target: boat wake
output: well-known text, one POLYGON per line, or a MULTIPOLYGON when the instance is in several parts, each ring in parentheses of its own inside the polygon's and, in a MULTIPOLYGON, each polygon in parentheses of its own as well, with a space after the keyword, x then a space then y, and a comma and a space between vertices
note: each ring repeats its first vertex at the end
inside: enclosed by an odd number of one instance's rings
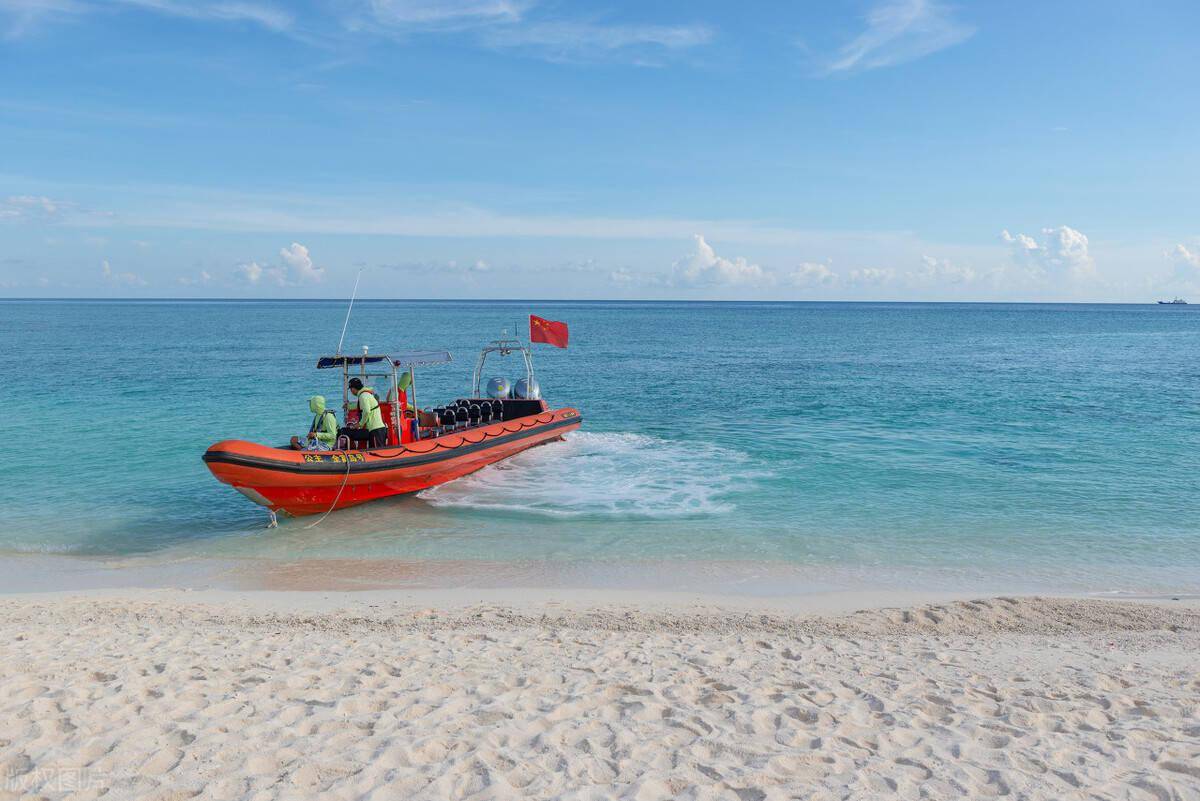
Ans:
POLYGON ((730 496, 737 484, 753 476, 747 455, 710 445, 686 444, 637 434, 575 432, 562 441, 535 448, 459 480, 420 492, 418 496, 435 506, 526 513, 557 517, 612 517, 665 518, 723 514, 735 508, 730 496))

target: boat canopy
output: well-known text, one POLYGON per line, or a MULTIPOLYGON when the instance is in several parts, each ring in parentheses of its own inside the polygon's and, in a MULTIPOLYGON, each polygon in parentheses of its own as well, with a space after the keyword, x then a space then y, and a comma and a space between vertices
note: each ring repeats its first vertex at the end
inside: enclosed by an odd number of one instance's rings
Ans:
POLYGON ((394 357, 386 355, 341 355, 319 357, 316 369, 347 368, 353 366, 363 367, 363 366, 389 363, 398 368, 411 368, 417 366, 428 366, 448 363, 452 361, 451 353, 443 350, 416 350, 401 352, 394 357))
POLYGON ((400 353, 393 358, 394 366, 401 368, 409 368, 417 366, 427 366, 450 363, 452 359, 450 352, 442 350, 414 350, 400 353))
POLYGON ((362 366, 373 364, 380 364, 389 361, 389 357, 385 355, 338 355, 319 357, 317 364, 317 369, 328 369, 337 367, 362 366))

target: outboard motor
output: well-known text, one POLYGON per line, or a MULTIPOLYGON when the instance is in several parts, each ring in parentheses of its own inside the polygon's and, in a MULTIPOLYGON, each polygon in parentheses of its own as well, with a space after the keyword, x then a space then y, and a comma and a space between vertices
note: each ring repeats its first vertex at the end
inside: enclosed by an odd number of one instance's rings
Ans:
POLYGON ((540 387, 536 379, 520 379, 516 383, 513 389, 513 396, 518 399, 537 400, 541 398, 540 387))
POLYGON ((494 377, 488 381, 487 392, 488 396, 494 399, 505 399, 511 396, 511 385, 507 378, 499 377, 494 377))

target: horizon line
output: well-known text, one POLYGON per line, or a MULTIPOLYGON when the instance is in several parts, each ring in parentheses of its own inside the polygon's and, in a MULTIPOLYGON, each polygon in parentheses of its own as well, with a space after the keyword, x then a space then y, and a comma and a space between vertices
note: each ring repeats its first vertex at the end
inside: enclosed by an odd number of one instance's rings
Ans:
MULTIPOLYGON (((664 304, 669 303, 702 304, 753 304, 768 305, 791 304, 878 304, 937 305, 1037 305, 1176 306, 1200 304, 1176 304, 1154 300, 1147 301, 1005 300, 853 300, 797 299, 761 300, 737 299, 639 299, 617 298, 581 299, 515 298, 355 298, 355 303, 618 303, 664 304)), ((61 297, 0 297, 0 302, 88 302, 153 303, 168 302, 201 303, 225 302, 230 303, 311 303, 348 302, 346 297, 309 298, 179 297, 131 297, 65 296, 61 297)))

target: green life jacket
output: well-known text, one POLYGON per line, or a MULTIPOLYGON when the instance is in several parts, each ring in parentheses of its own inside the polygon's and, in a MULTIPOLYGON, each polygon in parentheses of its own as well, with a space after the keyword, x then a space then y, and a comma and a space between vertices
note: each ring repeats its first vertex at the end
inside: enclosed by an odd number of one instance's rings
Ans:
POLYGON ((360 413, 360 420, 359 427, 368 431, 372 431, 386 427, 382 417, 379 403, 372 390, 364 388, 358 393, 358 402, 360 413), (363 399, 365 395, 369 400, 364 409, 363 399))
POLYGON ((336 417, 331 410, 326 409, 314 416, 309 433, 316 434, 320 432, 329 433, 331 428, 333 434, 336 435, 337 426, 336 421, 336 417), (333 418, 332 424, 326 427, 325 422, 326 415, 333 418))

